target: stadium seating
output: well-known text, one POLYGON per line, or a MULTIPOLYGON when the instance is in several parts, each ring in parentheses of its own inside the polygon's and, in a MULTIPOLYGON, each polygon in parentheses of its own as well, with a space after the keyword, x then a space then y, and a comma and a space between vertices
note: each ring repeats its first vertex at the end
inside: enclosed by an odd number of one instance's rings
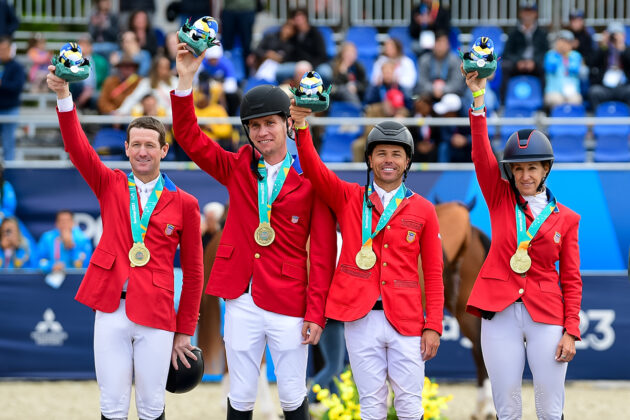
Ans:
POLYGON ((94 138, 93 147, 99 155, 102 160, 125 160, 124 151, 124 143, 126 139, 126 132, 122 130, 110 128, 103 128, 97 132, 94 138))
POLYGON ((247 79, 245 84, 243 88, 243 93, 245 93, 255 87, 266 84, 276 84, 275 82, 273 83, 267 80, 255 78, 256 77, 249 77, 251 78, 247 79))
POLYGON ((543 97, 541 83, 537 77, 533 76, 516 76, 511 78, 508 82, 505 101, 506 108, 524 108, 532 110, 537 110, 541 108, 543 103, 543 97))
MULTIPOLYGON (((609 102, 605 102, 600 104, 595 111, 595 117, 630 117, 630 108, 626 104, 619 102, 611 101, 609 102)), ((594 136, 598 139, 604 137, 619 136, 623 136, 627 137, 630 133, 630 126, 626 125, 610 125, 596 124, 593 129, 594 136)))
MULTIPOLYGON (((505 118, 525 118, 532 117, 534 113, 534 110, 526 108, 505 108, 503 116, 505 118)), ((504 145, 511 134, 521 129, 530 128, 535 128, 531 125, 519 124, 515 124, 513 125, 502 125, 500 129, 501 140, 502 140, 501 144, 504 145)))
POLYGON ((325 42, 328 59, 331 59, 336 56, 337 50, 336 43, 334 39, 334 32, 330 27, 326 26, 318 26, 317 28, 323 37, 325 42))
MULTIPOLYGON (((389 37, 398 39, 402 43, 404 52, 407 55, 414 54, 412 48, 413 40, 409 34, 409 30, 407 26, 394 26, 389 28, 388 33, 389 37)), ((413 59, 416 60, 416 58, 413 59)))
MULTIPOLYGON (((324 132, 320 154, 323 161, 328 162, 348 162, 352 161, 351 144, 362 132, 362 127, 357 125, 331 125, 326 127, 324 132)), ((339 117, 352 118, 361 116, 361 108, 356 104, 345 102, 333 102, 329 109, 328 117, 339 117)))
POLYGON ((628 136, 611 135, 613 136, 606 136, 598 137, 597 139, 594 156, 594 162, 630 162, 630 150, 628 142, 628 136))
MULTIPOLYGON (((556 162, 584 162, 586 158, 586 151, 584 145, 584 140, 588 130, 586 124, 577 124, 573 123, 571 124, 551 125, 548 130, 553 149, 556 162)), ((585 107, 581 105, 562 104, 553 108, 551 112, 551 117, 564 118, 586 117, 585 107)))
POLYGON ((357 48, 358 56, 363 57, 376 58, 380 52, 379 43, 377 39, 377 29, 371 26, 352 26, 347 31, 345 39, 347 41, 353 42, 357 48))

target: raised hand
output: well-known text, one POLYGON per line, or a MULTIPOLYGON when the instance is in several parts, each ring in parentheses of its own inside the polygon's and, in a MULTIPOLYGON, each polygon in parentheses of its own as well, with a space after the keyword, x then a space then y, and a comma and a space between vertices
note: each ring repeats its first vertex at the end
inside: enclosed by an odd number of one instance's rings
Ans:
POLYGON ((294 127, 306 127, 306 117, 311 116, 312 110, 308 108, 300 107, 296 105, 295 99, 291 99, 290 112, 291 118, 293 119, 294 127))
POLYGON ((184 90, 192 88, 193 79, 205 56, 203 53, 199 57, 195 57, 193 53, 188 50, 185 43, 179 43, 177 46, 176 67, 179 78, 177 90, 184 90))
POLYGON ((487 78, 478 79, 478 72, 465 73, 463 69, 463 63, 460 67, 463 76, 465 77, 467 85, 472 92, 475 92, 486 88, 487 78))
POLYGON ((57 99, 63 99, 70 96, 69 86, 68 82, 55 75, 55 66, 49 65, 48 67, 49 73, 47 76, 47 84, 50 89, 57 94, 57 99))

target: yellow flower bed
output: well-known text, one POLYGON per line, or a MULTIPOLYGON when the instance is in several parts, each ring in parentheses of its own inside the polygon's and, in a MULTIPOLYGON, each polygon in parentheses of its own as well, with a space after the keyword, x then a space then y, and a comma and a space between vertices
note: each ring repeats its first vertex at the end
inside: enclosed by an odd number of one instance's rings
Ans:
MULTIPOLYGON (((315 394, 316 392, 317 399, 326 409, 323 413, 319 414, 315 413, 311 413, 314 419, 328 420, 361 420, 360 412, 359 395, 350 370, 347 370, 341 374, 339 378, 334 378, 335 383, 339 391, 339 395, 332 393, 327 389, 323 389, 320 385, 315 384, 312 389, 315 394)), ((453 399, 453 395, 439 396, 439 385, 425 377, 422 398, 422 403, 424 410, 424 420, 446 420, 441 411, 447 409, 447 403, 453 399)), ((398 418, 393 405, 389 408, 387 420, 395 420, 398 418)))

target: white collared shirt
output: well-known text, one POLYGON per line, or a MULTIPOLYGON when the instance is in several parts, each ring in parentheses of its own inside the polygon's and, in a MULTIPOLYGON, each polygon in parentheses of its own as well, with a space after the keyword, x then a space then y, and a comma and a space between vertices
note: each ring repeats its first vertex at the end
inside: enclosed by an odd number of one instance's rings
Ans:
POLYGON ((281 161, 277 164, 271 165, 265 161, 264 162, 267 173, 266 179, 267 183, 267 195, 268 195, 267 199, 270 200, 275 182, 277 178, 279 171, 282 167, 283 161, 281 161))
POLYGON ((535 195, 531 196, 522 196, 528 203, 533 216, 535 218, 541 213, 548 203, 547 195, 545 190, 535 195))
POLYGON ((374 189, 381 200, 384 209, 387 208, 387 207, 391 200, 402 186, 402 184, 397 188, 389 192, 386 191, 380 187, 375 183, 373 183, 373 185, 374 189))
POLYGON ((136 187, 141 199, 140 204, 143 210, 158 180, 161 175, 152 180, 147 183, 142 182, 139 178, 137 178, 134 173, 134 180, 136 184, 136 187))

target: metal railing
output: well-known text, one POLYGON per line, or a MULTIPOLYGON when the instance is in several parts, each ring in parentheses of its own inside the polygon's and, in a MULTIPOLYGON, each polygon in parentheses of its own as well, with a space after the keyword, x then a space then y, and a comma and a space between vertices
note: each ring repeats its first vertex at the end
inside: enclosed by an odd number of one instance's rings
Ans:
POLYGON ((87 24, 91 11, 91 0, 9 0, 8 3, 13 6, 21 22, 28 23, 52 23, 75 24, 87 24))

